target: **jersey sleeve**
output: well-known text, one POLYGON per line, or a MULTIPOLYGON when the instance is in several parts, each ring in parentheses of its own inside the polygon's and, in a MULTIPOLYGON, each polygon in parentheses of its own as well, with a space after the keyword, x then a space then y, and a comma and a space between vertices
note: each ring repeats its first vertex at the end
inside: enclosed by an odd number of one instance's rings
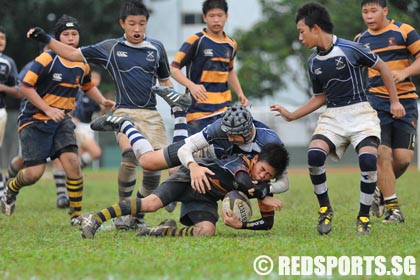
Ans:
POLYGON ((53 59, 52 53, 48 52, 44 52, 36 58, 27 71, 23 79, 22 84, 27 87, 34 87, 38 80, 43 78, 43 73, 45 73, 48 71, 45 71, 51 63, 53 59))
POLYGON ((196 54, 198 43, 198 42, 200 38, 199 34, 194 34, 187 38, 187 39, 176 54, 171 64, 174 67, 180 69, 190 63, 196 54))

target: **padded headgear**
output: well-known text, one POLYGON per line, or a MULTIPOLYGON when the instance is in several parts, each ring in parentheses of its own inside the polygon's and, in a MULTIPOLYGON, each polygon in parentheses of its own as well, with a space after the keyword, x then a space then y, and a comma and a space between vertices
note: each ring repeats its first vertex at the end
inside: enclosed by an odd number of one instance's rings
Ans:
POLYGON ((221 128, 225 133, 233 135, 239 135, 243 136, 246 143, 247 143, 251 140, 252 136, 251 134, 253 125, 253 119, 250 111, 240 104, 237 103, 230 107, 229 107, 221 118, 222 122, 221 128))
POLYGON ((75 18, 65 14, 61 16, 57 21, 54 28, 54 33, 55 39, 59 41, 60 39, 60 34, 64 31, 70 29, 74 29, 78 31, 80 31, 80 26, 78 20, 75 18))

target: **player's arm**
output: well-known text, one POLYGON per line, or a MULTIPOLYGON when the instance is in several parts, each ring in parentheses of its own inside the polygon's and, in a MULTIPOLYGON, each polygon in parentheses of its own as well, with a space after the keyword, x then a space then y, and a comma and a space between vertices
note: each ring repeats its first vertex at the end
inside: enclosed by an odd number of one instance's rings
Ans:
POLYGON ((290 185, 288 174, 288 170, 286 169, 275 181, 271 183, 270 192, 276 194, 285 192, 289 189, 290 185))
POLYGON ((185 139, 185 144, 180 147, 177 153, 179 159, 182 164, 190 170, 191 183, 191 187, 200 193, 204 193, 212 188, 208 180, 207 174, 215 175, 210 169, 199 165, 195 160, 193 154, 198 151, 204 148, 209 146, 209 144, 205 138, 202 132, 199 132, 185 139))
POLYGON ((324 105, 326 101, 326 95, 324 94, 316 94, 318 95, 313 95, 310 100, 309 100, 302 106, 296 110, 292 112, 290 112, 284 107, 280 105, 276 104, 274 105, 270 105, 270 110, 278 112, 275 116, 280 116, 284 118, 286 121, 292 121, 298 119, 307 115, 318 109, 324 105))
POLYGON ((30 29, 27 33, 27 37, 38 41, 47 45, 49 49, 50 49, 59 56, 64 58, 70 61, 77 62, 83 62, 84 58, 81 53, 79 49, 74 48, 73 46, 67 45, 53 38, 49 35, 40 27, 36 27, 30 29))
POLYGON ((66 115, 64 110, 63 110, 49 106, 40 96, 35 90, 33 87, 29 87, 24 85, 22 85, 21 90, 22 94, 36 107, 43 112, 54 121, 57 122, 63 120, 66 115))
POLYGON ((115 104, 115 102, 109 99, 106 99, 99 90, 96 86, 95 86, 86 91, 86 93, 87 95, 94 100, 104 107, 112 110, 114 108, 115 104))
POLYGON ((415 61, 412 62, 409 66, 404 69, 400 70, 396 70, 392 71, 392 75, 395 83, 397 83, 401 82, 410 77, 412 77, 420 74, 420 51, 415 57, 415 61))
MULTIPOLYGON (((260 230, 271 230, 273 226, 275 213, 274 208, 265 204, 259 200, 258 203, 261 215, 262 218, 248 222, 241 222, 233 212, 229 213, 223 210, 222 211, 223 220, 226 225, 236 229, 260 230)), ((270 194, 264 200, 272 199, 279 201, 270 194)))
POLYGON ((249 102, 246 96, 244 94, 238 78, 235 70, 231 69, 233 70, 229 71, 228 77, 228 81, 229 85, 236 94, 238 97, 239 102, 244 106, 247 107, 249 102))
POLYGON ((388 91, 389 95, 390 102, 391 108, 391 112, 394 118, 399 118, 404 116, 406 112, 399 100, 392 74, 386 63, 381 59, 379 57, 377 62, 373 68, 381 73, 381 77, 388 91))
POLYGON ((23 94, 20 91, 19 87, 17 86, 8 86, 4 84, 0 84, 0 92, 3 92, 12 96, 19 99, 23 98, 23 94))
POLYGON ((186 77, 186 76, 182 71, 182 69, 172 66, 171 67, 171 76, 179 83, 187 88, 191 93, 194 98, 199 101, 203 101, 207 100, 206 89, 202 84, 196 84, 192 81, 186 77))

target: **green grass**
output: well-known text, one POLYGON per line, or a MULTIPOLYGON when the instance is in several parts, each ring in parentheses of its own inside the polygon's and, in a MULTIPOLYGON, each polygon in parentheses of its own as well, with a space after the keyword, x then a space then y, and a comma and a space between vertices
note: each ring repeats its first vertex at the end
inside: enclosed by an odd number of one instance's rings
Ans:
MULTIPOLYGON (((113 230, 111 221, 104 225, 105 229, 98 232, 94 240, 83 240, 77 228, 70 226, 67 211, 55 209, 55 191, 53 181, 46 176, 34 186, 25 188, 19 194, 14 215, 8 218, 0 213, 0 279, 281 279, 300 279, 300 277, 283 277, 278 275, 276 261, 279 256, 384 256, 388 260, 395 255, 416 257, 416 275, 409 279, 420 279, 420 218, 419 187, 420 173, 412 168, 398 182, 399 199, 407 219, 406 223, 397 225, 382 225, 380 219, 372 218, 373 230, 371 236, 355 236, 355 224, 359 200, 359 175, 356 169, 349 171, 327 170, 331 199, 335 212, 333 232, 326 236, 320 236, 316 230, 318 206, 306 171, 290 170, 291 188, 287 193, 276 196, 283 200, 283 210, 277 214, 273 230, 263 232, 236 230, 226 227, 219 219, 216 237, 176 238, 138 238, 133 231, 121 232, 113 230), (253 260, 260 255, 267 255, 273 259, 275 268, 270 276, 260 276, 253 271, 253 260)), ((85 176, 84 211, 96 211, 115 203, 117 198, 116 171, 112 170, 95 171, 87 170, 85 176)), ((166 217, 178 220, 179 205, 173 213, 167 213, 164 209, 146 216, 147 223, 154 226, 166 217)), ((395 278, 364 275, 360 277, 349 276, 344 279, 407 279, 405 275, 395 278)), ((339 273, 335 269, 332 276, 316 277, 307 275, 304 279, 340 279, 339 273)))

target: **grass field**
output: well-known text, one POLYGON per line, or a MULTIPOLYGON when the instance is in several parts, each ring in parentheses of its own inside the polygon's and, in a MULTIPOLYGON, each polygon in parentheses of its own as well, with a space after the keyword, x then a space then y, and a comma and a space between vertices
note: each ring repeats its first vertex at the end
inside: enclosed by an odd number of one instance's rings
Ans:
MULTIPOLYGON (((15 214, 9 218, 0 213, 0 279, 301 279, 302 277, 278 276, 279 256, 338 256, 383 256, 387 259, 386 270, 391 268, 390 259, 394 256, 413 256, 417 262, 404 270, 418 275, 409 277, 404 274, 397 276, 370 276, 363 272, 364 276, 348 276, 344 279, 420 279, 420 205, 419 200, 420 172, 411 168, 398 183, 398 192, 407 223, 396 225, 383 225, 379 218, 372 218, 373 228, 371 236, 355 236, 355 224, 359 200, 359 175, 356 169, 327 169, 331 200, 335 211, 333 232, 326 236, 320 236, 316 230, 318 206, 306 170, 290 170, 291 189, 278 197, 284 201, 283 210, 277 214, 273 230, 263 232, 236 230, 226 227, 220 219, 217 225, 217 236, 204 238, 171 238, 137 237, 134 231, 116 232, 111 222, 106 223, 93 240, 83 240, 78 229, 70 226, 67 211, 56 209, 53 179, 45 177, 34 186, 23 189, 18 197, 15 214), (269 276, 258 275, 253 268, 254 259, 265 254, 274 260, 274 269, 269 276)), ((84 211, 96 211, 113 204, 117 200, 116 170, 87 171, 85 177, 84 211)), ((178 220, 179 205, 173 213, 167 213, 164 209, 146 216, 146 222, 150 225, 155 225, 165 218, 178 220)), ((333 270, 331 276, 307 276, 303 279, 343 279, 337 270, 333 270)))

